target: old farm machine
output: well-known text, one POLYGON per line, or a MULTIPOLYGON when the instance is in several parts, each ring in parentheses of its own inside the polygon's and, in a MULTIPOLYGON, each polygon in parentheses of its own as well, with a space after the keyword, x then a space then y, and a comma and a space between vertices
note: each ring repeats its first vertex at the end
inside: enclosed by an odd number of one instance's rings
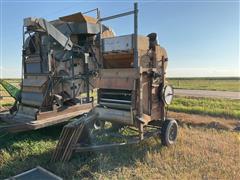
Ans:
MULTIPOLYGON (((10 124, 0 127, 1 130, 7 130, 11 132, 16 132, 42 128, 48 126, 61 123, 86 112, 93 108, 94 103, 91 91, 93 90, 98 73, 101 67, 99 60, 99 37, 113 37, 114 34, 110 28, 98 23, 97 18, 87 16, 83 13, 77 13, 72 15, 61 17, 59 19, 49 22, 42 18, 34 18, 32 17, 24 19, 23 34, 22 69, 22 78, 21 87, 17 94, 15 103, 8 113, 5 112, 0 115, 0 119, 10 124)), ((7 82, 1 81, 1 83, 8 92, 11 88, 7 82)))
MULTIPOLYGON (((174 143, 177 136, 178 126, 175 120, 167 118, 167 106, 171 103, 173 96, 173 89, 167 83, 165 77, 168 59, 165 49, 158 44, 156 32, 145 36, 138 35, 138 8, 135 2, 134 10, 112 16, 101 18, 99 9, 95 9, 88 12, 96 12, 97 18, 88 16, 84 13, 78 13, 62 17, 50 22, 42 18, 24 18, 23 35, 22 68, 22 80, 20 90, 13 94, 16 101, 10 111, 0 114, 0 119, 11 124, 0 126, 0 130, 7 130, 11 132, 17 132, 37 129, 72 120, 69 124, 64 126, 57 146, 52 158, 53 161, 59 160, 66 161, 70 159, 72 153, 116 147, 128 144, 135 144, 149 137, 156 136, 160 137, 164 145, 170 145, 174 143), (102 22, 130 15, 134 15, 134 33, 117 37, 112 30, 102 22), (100 143, 94 136, 101 136, 101 132, 115 134, 124 139, 120 142, 100 143), (129 129, 136 133, 128 136, 117 134, 123 129, 129 129)), ((1 81, 10 92, 11 88, 6 82, 1 81)))
POLYGON ((165 76, 168 59, 165 49, 158 44, 156 33, 152 33, 147 36, 142 36, 138 35, 138 10, 136 2, 133 11, 127 12, 104 18, 99 17, 98 22, 101 28, 101 23, 107 20, 118 18, 129 15, 134 15, 134 33, 129 35, 109 37, 102 37, 100 32, 98 63, 99 61, 100 66, 94 87, 97 88, 97 104, 89 112, 66 125, 63 129, 57 146, 52 158, 53 161, 59 160, 66 161, 70 159, 72 153, 76 152, 91 151, 105 149, 109 147, 116 147, 128 144, 135 144, 149 137, 155 136, 159 136, 163 144, 168 146, 174 143, 176 139, 178 126, 175 120, 167 118, 167 106, 171 103, 173 96, 173 90, 170 86, 166 85, 166 81, 165 76), (93 135, 99 134, 102 130, 106 133, 108 128, 117 133, 123 126, 130 129, 137 134, 126 137, 123 142, 100 143, 93 140, 93 135), (108 122, 112 123, 108 127, 108 122))

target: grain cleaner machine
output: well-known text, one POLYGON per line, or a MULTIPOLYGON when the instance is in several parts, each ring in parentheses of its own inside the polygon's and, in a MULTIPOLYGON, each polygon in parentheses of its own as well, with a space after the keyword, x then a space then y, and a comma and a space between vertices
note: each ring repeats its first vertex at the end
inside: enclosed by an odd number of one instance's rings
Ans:
POLYGON ((19 95, 15 97, 16 101, 9 113, 0 114, 0 119, 12 124, 5 126, 1 126, 0 129, 6 129, 13 132, 23 131, 40 128, 63 122, 89 111, 94 105, 93 98, 90 94, 94 87, 99 71, 101 65, 99 61, 99 57, 100 37, 113 37, 114 33, 111 29, 98 22, 98 13, 96 18, 86 16, 85 13, 78 13, 62 17, 56 20, 49 22, 42 18, 29 17, 24 19, 23 32, 22 67, 22 81, 19 95))
POLYGON ((104 21, 130 15, 134 15, 134 33, 129 35, 109 37, 100 37, 100 50, 99 61, 101 65, 98 76, 95 83, 95 88, 97 88, 97 105, 89 112, 83 116, 68 124, 64 127, 57 146, 52 158, 53 161, 61 160, 66 161, 70 159, 72 153, 76 152, 91 151, 105 149, 109 147, 116 147, 128 144, 134 144, 154 135, 159 136, 163 144, 168 146, 174 143, 176 139, 178 126, 175 120, 167 118, 167 106, 171 103, 173 96, 173 90, 170 86, 166 85, 166 80, 165 76, 168 59, 165 49, 158 44, 156 32, 145 36, 138 35, 138 10, 136 2, 132 11, 104 18, 99 18, 100 24, 104 21), (99 132, 103 131, 105 136, 108 128, 112 129, 111 134, 106 136, 113 136, 112 131, 118 133, 121 127, 128 128, 138 133, 132 136, 126 137, 123 142, 99 143, 99 141, 93 143, 93 137, 95 131, 99 132), (112 125, 108 126, 109 121, 112 125))

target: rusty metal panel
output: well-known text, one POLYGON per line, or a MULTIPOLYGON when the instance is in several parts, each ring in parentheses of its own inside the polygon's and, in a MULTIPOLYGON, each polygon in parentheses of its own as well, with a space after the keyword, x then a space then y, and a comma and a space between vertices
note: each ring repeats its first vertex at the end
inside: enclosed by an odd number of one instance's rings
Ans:
POLYGON ((137 69, 133 68, 129 68, 125 69, 101 69, 100 72, 100 78, 124 78, 137 79, 139 76, 139 71, 137 69))
POLYGON ((97 23, 97 19, 89 16, 84 15, 80 12, 78 13, 76 13, 71 15, 60 17, 59 19, 63 21, 70 22, 86 22, 95 24, 97 23))
POLYGON ((22 103, 28 105, 37 106, 41 106, 43 102, 44 98, 44 97, 43 93, 33 92, 23 92, 21 93, 22 99, 22 103))
POLYGON ((150 95, 149 88, 150 83, 148 82, 144 82, 142 86, 143 86, 143 95, 144 93, 143 97, 142 102, 143 100, 143 113, 150 115, 151 111, 150 113, 150 104, 149 99, 150 95))
POLYGON ((108 38, 103 39, 103 52, 121 51, 127 51, 133 49, 133 44, 132 35, 126 35, 124 36, 120 36, 116 37, 108 38))
POLYGON ((96 81, 96 88, 114 89, 133 90, 135 86, 135 84, 134 86, 135 81, 134 79, 122 78, 101 78, 96 81))
POLYGON ((37 79, 39 80, 35 79, 31 79, 29 78, 27 79, 23 79, 23 86, 27 86, 42 87, 47 81, 44 79, 37 79))
MULTIPOLYGON (((115 37, 105 38, 101 41, 103 41, 103 52, 107 52, 122 51, 128 51, 134 49, 134 35, 132 34, 128 35, 120 36, 115 37)), ((147 50, 149 47, 149 38, 145 36, 138 36, 137 40, 138 50, 147 50)))
POLYGON ((36 114, 38 111, 38 109, 36 108, 26 106, 22 105, 19 105, 18 112, 17 111, 16 116, 13 117, 13 121, 15 119, 17 119, 22 122, 26 121, 26 119, 29 120, 35 120, 36 116, 36 114))
POLYGON ((103 56, 104 61, 103 62, 104 68, 132 68, 133 66, 133 51, 131 50, 129 51, 122 51, 116 52, 104 53, 103 56))

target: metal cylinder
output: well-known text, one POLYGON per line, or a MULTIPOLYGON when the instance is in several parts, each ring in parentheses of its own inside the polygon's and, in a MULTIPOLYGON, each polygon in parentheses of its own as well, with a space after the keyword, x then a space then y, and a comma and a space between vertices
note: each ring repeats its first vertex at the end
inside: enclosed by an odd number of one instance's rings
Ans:
POLYGON ((110 109, 106 108, 96 107, 94 110, 95 113, 98 113, 98 115, 97 119, 106 121, 115 122, 120 124, 133 125, 133 119, 131 113, 131 111, 118 110, 114 109, 110 109))

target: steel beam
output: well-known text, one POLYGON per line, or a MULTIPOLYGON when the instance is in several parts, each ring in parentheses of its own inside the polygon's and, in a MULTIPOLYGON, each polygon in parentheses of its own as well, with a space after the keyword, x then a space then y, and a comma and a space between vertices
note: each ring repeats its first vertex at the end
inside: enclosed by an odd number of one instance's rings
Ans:
POLYGON ((131 11, 123 13, 122 13, 115 15, 103 18, 100 18, 99 21, 105 21, 117 18, 130 15, 135 13, 133 12, 135 11, 131 11))

